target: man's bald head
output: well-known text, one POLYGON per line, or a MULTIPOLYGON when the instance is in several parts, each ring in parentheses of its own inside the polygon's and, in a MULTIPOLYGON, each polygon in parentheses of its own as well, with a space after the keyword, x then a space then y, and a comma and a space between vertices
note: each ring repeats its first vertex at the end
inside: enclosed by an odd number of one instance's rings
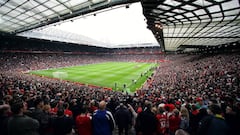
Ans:
POLYGON ((105 110, 106 106, 106 102, 105 101, 101 101, 99 104, 99 109, 101 110, 105 110))

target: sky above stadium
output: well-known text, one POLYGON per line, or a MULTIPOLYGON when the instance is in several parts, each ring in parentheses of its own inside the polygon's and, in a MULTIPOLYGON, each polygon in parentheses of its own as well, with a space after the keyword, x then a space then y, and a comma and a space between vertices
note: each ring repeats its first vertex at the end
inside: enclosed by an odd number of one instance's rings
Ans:
POLYGON ((150 43, 157 44, 157 42, 152 33, 148 28, 147 30, 147 25, 144 18, 145 18, 142 13, 142 7, 140 3, 134 3, 136 4, 132 4, 127 8, 123 7, 99 13, 96 13, 95 17, 93 14, 86 16, 80 18, 73 21, 66 22, 59 25, 53 26, 54 28, 65 31, 86 36, 102 42, 109 43, 114 45, 129 44, 133 44, 150 43))

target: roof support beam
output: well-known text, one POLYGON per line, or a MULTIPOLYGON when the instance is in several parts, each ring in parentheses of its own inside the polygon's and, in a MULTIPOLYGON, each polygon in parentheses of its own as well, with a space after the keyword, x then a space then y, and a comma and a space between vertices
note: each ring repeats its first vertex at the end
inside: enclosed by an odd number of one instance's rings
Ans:
POLYGON ((41 5, 55 13, 56 15, 60 16, 59 13, 58 13, 54 10, 50 8, 43 3, 38 2, 40 1, 35 0, 34 1, 40 5, 41 5))
MULTIPOLYGON (((14 34, 20 33, 25 31, 30 30, 44 26, 51 24, 56 23, 60 21, 59 18, 60 17, 62 21, 76 17, 82 15, 86 14, 100 10, 111 7, 123 4, 132 3, 140 1, 141 0, 110 0, 112 1, 108 1, 101 3, 100 2, 98 7, 96 4, 93 6, 97 6, 95 8, 91 9, 88 7, 82 8, 78 10, 72 12, 74 13, 71 14, 67 13, 62 15, 58 17, 51 18, 43 23, 35 24, 26 28, 18 29, 14 34)), ((41 3, 34 0, 35 1, 39 4, 46 7, 47 8, 52 11, 52 10, 41 3)))
POLYGON ((73 12, 71 8, 70 8, 65 4, 62 2, 58 0, 56 0, 57 2, 61 4, 66 8, 72 13, 73 12))
POLYGON ((199 36, 201 37, 163 37, 166 38, 190 38, 188 39, 193 38, 207 38, 207 39, 211 38, 215 39, 216 38, 216 39, 221 38, 219 39, 224 38, 239 38, 240 40, 240 37, 231 37, 233 36, 226 37, 203 37, 199 36))

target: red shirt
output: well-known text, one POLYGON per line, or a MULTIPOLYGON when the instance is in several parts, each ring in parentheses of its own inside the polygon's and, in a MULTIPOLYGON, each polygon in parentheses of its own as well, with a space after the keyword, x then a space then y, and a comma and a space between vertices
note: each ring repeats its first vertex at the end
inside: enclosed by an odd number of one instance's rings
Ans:
POLYGON ((196 115, 200 112, 197 110, 193 110, 192 113, 194 115, 196 115))
POLYGON ((68 109, 65 109, 64 114, 68 117, 72 117, 73 114, 71 113, 73 112, 68 109))
POLYGON ((157 130, 158 128, 158 133, 163 134, 166 132, 166 128, 168 128, 166 126, 167 116, 163 114, 157 114, 156 117, 158 121, 158 125, 157 130))
POLYGON ((57 114, 58 108, 56 107, 51 109, 51 113, 56 114, 57 114))
POLYGON ((169 117, 169 130, 174 133, 175 133, 176 130, 180 128, 180 126, 181 118, 178 116, 173 115, 169 117))
POLYGON ((90 117, 86 114, 84 115, 78 115, 76 118, 76 127, 78 131, 78 135, 92 135, 92 126, 90 117))

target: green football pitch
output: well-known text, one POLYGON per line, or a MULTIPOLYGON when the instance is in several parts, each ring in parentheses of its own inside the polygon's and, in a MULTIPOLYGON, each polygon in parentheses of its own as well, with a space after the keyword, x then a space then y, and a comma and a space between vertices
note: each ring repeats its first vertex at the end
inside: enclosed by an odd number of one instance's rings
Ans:
POLYGON ((56 78, 62 80, 73 82, 77 82, 81 83, 85 85, 91 85, 109 88, 111 88, 114 90, 133 92, 137 89, 140 88, 147 79, 153 72, 154 67, 158 65, 154 63, 146 63, 124 62, 105 62, 107 63, 102 63, 85 65, 69 67, 59 68, 44 70, 32 71, 28 73, 32 74, 52 78, 56 78))

